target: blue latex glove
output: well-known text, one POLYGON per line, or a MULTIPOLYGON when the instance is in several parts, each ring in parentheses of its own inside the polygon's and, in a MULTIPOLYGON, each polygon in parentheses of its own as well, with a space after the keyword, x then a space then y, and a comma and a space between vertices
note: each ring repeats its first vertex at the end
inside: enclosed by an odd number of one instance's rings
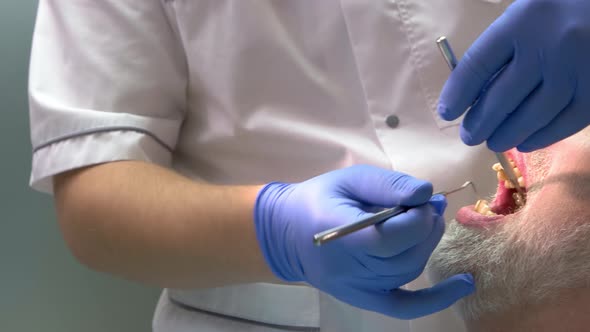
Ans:
POLYGON ((481 35, 467 51, 443 88, 438 109, 439 115, 446 120, 455 120, 471 105, 477 101, 465 116, 461 129, 461 138, 467 145, 477 145, 486 141, 490 149, 499 152, 515 147, 524 152, 528 152, 548 146, 577 132, 590 124, 590 0, 517 0, 481 35))
POLYGON ((430 314, 446 308, 459 299, 473 292, 474 286, 471 275, 457 275, 431 288, 413 292, 399 289, 404 285, 415 279, 421 274, 430 255, 440 240, 444 230, 444 221, 441 216, 446 206, 445 197, 439 195, 432 197, 432 184, 403 174, 370 166, 355 166, 327 173, 298 184, 270 183, 260 191, 255 208, 255 221, 258 241, 268 264, 276 276, 284 280, 294 282, 303 281, 351 305, 398 318, 409 319, 430 314), (376 207, 390 207, 399 205, 413 207, 407 212, 374 227, 370 227, 318 247, 313 244, 313 235, 339 225, 352 222, 370 215, 366 211, 376 207))

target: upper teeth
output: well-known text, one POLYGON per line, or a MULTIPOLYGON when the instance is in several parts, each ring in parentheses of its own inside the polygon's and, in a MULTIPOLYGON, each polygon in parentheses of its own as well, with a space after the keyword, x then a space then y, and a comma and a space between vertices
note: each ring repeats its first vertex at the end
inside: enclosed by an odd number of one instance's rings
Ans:
MULTIPOLYGON (((497 177, 499 181, 504 181, 505 187, 508 188, 514 189, 515 188, 509 180, 501 164, 497 163, 492 166, 492 169, 496 171, 497 173, 497 177)), ((521 187, 525 187, 524 179, 520 171, 515 165, 515 164, 512 160, 511 163, 513 167, 514 174, 515 174, 517 178, 518 184, 521 187)))

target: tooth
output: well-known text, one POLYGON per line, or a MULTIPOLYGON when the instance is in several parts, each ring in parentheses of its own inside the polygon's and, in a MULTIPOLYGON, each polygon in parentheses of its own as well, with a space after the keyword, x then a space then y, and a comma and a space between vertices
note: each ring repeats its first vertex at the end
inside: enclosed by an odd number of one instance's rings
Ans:
POLYGON ((518 179, 518 185, 521 187, 525 187, 524 178, 521 176, 519 176, 518 179))
POLYGON ((500 163, 497 163, 493 165, 492 168, 494 171, 498 172, 502 170, 503 170, 503 168, 500 163))
POLYGON ((514 169, 513 169, 516 176, 517 177, 521 177, 522 175, 519 169, 515 167, 514 169))
POLYGON ((497 179, 500 181, 504 181, 508 180, 508 179, 504 171, 502 170, 501 170, 497 172, 497 179))
POLYGON ((520 207, 524 206, 524 204, 523 197, 519 194, 514 192, 512 196, 517 206, 520 207))
POLYGON ((485 204, 485 201, 483 200, 478 200, 475 205, 474 210, 478 212, 479 212, 480 208, 481 208, 482 204, 485 204))
POLYGON ((478 200, 475 205, 474 210, 477 212, 481 214, 485 214, 490 211, 490 209, 486 200, 478 200))
POLYGON ((489 216, 493 216, 497 215, 497 214, 493 212, 491 210, 487 212, 486 215, 489 216))
POLYGON ((515 188, 510 181, 506 180, 505 183, 505 187, 508 188, 512 189, 515 188))

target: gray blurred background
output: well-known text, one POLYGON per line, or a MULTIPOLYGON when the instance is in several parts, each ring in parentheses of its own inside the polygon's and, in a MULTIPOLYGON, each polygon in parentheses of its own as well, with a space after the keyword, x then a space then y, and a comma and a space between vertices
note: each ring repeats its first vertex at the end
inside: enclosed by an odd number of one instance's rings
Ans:
POLYGON ((51 197, 34 192, 28 186, 31 155, 28 120, 27 92, 27 74, 31 39, 38 0, 1 0, 0 5, 0 150, 0 288, 0 331, 13 332, 70 332, 121 331, 130 332, 151 330, 151 318, 159 290, 119 280, 90 271, 76 262, 65 247, 58 229, 51 197))

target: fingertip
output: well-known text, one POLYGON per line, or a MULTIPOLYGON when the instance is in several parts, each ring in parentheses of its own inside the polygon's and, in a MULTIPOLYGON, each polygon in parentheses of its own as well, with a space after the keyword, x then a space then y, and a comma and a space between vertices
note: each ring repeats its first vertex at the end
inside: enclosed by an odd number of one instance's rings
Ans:
POLYGON ((534 151, 545 148, 565 138, 566 137, 557 137, 549 135, 543 135, 540 140, 537 133, 532 136, 538 136, 536 137, 529 137, 528 139, 516 146, 517 150, 524 153, 534 152, 534 151))
POLYGON ((412 182, 411 187, 404 191, 405 195, 401 199, 400 204, 407 206, 416 206, 421 205, 427 203, 431 199, 433 192, 433 186, 430 182, 423 180, 416 179, 416 180, 412 182))
POLYGON ((493 137, 487 141, 486 144, 489 150, 493 151, 494 152, 500 152, 498 153, 504 152, 512 148, 512 146, 510 146, 505 142, 501 141, 498 139, 494 137, 493 137))
POLYGON ((524 147, 520 147, 520 146, 516 148, 520 153, 530 153, 535 151, 536 150, 524 147))
POLYGON ((528 153, 536 151, 540 147, 536 147, 536 146, 529 143, 522 143, 516 147, 518 151, 524 153, 528 153))
POLYGON ((448 204, 447 200, 445 196, 440 194, 439 194, 432 196, 429 202, 434 208, 436 213, 441 217, 444 213, 448 204))
POLYGON ((484 141, 480 139, 479 139, 471 132, 465 128, 464 123, 460 128, 460 137, 461 139, 464 143, 465 144, 469 146, 475 146, 480 144, 484 141))
POLYGON ((473 284, 475 288, 475 281, 473 275, 469 273, 465 273, 465 274, 456 275, 459 277, 457 278, 462 278, 465 282, 473 284))
POLYGON ((446 121, 452 121, 459 117, 460 114, 456 114, 450 111, 450 109, 446 106, 442 104, 439 104, 437 108, 437 112, 441 119, 445 120, 446 121))
POLYGON ((407 319, 411 319, 424 316, 438 312, 451 306, 461 299, 474 293, 475 291, 475 284, 473 278, 470 274, 459 274, 445 280, 432 287, 415 291, 410 291, 401 289, 397 289, 392 292, 394 302, 399 305, 403 305, 405 310, 398 314, 398 318, 407 319))
POLYGON ((435 287, 447 288, 450 300, 454 297, 453 303, 461 299, 474 293, 476 289, 474 277, 468 273, 463 274, 458 274, 451 277, 442 282, 435 287))
POLYGON ((431 182, 423 180, 418 180, 421 182, 416 188, 415 194, 421 197, 425 197, 426 198, 425 202, 429 200, 432 196, 433 192, 433 185, 431 182))
POLYGON ((446 197, 442 194, 436 194, 431 197, 430 201, 435 202, 446 202, 446 197))

